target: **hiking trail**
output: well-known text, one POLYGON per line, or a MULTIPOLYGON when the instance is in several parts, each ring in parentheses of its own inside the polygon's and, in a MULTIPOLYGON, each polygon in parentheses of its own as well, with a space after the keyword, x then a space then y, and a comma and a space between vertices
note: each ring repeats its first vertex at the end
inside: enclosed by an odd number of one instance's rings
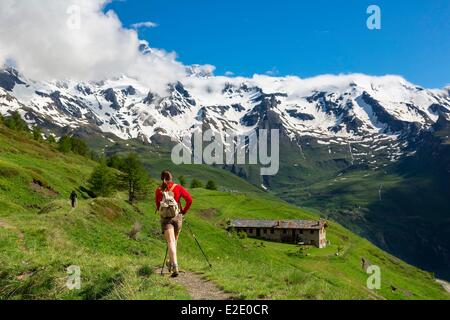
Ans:
MULTIPOLYGON (((232 296, 226 293, 219 288, 212 282, 208 280, 204 279, 200 273, 195 273, 187 271, 181 271, 177 278, 170 278, 175 282, 180 285, 186 288, 187 291, 193 300, 228 300, 232 299, 232 296)), ((170 276, 165 268, 164 276, 170 276)), ((160 266, 156 271, 159 273, 161 272, 160 266)))
POLYGON ((436 282, 440 284, 446 291, 450 293, 450 283, 446 281, 440 279, 436 279, 436 282))
POLYGON ((16 233, 20 241, 21 241, 25 238, 24 237, 23 233, 14 226, 11 225, 5 221, 0 219, 0 228, 8 229, 16 233))

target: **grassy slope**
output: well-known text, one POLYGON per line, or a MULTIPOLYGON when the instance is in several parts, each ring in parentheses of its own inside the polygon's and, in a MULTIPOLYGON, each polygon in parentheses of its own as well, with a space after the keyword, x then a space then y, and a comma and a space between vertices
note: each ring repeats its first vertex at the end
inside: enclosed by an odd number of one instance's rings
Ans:
MULTIPOLYGON (((48 147, 26 140, 0 126, 0 299, 32 298, 87 299, 189 299, 186 289, 149 271, 162 262, 165 246, 159 233, 159 224, 151 201, 140 203, 137 209, 125 203, 125 196, 119 193, 112 199, 81 199, 78 208, 71 212, 67 199, 71 190, 84 185, 95 163, 77 156, 60 154, 48 147), (66 290, 66 267, 79 264, 82 274, 82 289, 78 291, 66 290), (142 222, 143 230, 136 241, 125 235, 136 221, 142 222), (60 194, 31 185, 36 179, 60 194)), ((256 191, 246 193, 216 192, 197 189, 192 191, 195 201, 189 221, 213 263, 214 270, 208 270, 201 255, 187 230, 182 233, 179 249, 182 268, 203 273, 231 295, 240 298, 343 299, 448 299, 449 295, 443 291, 430 275, 400 261, 334 223, 327 229, 332 245, 322 250, 311 248, 303 256, 296 246, 240 238, 225 231, 223 227, 228 219, 235 217, 282 218, 316 218, 312 214, 291 206, 267 194, 256 191), (361 269, 361 256, 382 268, 382 288, 378 291, 369 291, 365 285, 367 276, 361 269), (340 257, 334 254, 342 249, 340 257), (391 285, 398 289, 393 292, 391 285)), ((231 179, 224 171, 223 181, 231 179)), ((240 180, 239 188, 246 183, 240 180)))

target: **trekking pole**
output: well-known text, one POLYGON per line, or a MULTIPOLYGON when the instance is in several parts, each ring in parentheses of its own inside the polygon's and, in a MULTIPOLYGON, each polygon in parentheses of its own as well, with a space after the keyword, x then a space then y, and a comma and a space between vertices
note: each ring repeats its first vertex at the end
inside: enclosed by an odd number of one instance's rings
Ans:
POLYGON ((161 270, 161 276, 163 275, 164 267, 166 263, 168 252, 168 247, 167 245, 166 252, 163 264, 161 270))
POLYGON ((210 268, 212 268, 212 264, 210 263, 208 258, 202 248, 200 244, 192 230, 187 222, 188 221, 184 221, 188 229, 192 235, 199 248, 207 262, 210 268))

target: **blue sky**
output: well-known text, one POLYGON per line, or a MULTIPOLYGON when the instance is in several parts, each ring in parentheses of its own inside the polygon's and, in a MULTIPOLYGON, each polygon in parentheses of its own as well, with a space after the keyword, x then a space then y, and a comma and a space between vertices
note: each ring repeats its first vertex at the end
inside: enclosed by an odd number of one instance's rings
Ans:
POLYGON ((279 75, 295 75, 306 77, 328 73, 348 73, 359 72, 373 75, 398 74, 412 82, 427 87, 441 87, 450 84, 450 0, 370 0, 317 0, 313 1, 299 0, 229 0, 225 1, 211 0, 127 0, 114 2, 107 7, 117 13, 126 27, 138 22, 149 21, 157 23, 157 28, 139 28, 140 37, 149 41, 151 46, 177 52, 180 61, 186 64, 211 64, 217 67, 216 74, 223 74, 228 71, 240 76, 250 76, 256 73, 269 73, 279 75), (370 30, 366 27, 367 7, 375 3, 381 8, 382 30, 370 30))

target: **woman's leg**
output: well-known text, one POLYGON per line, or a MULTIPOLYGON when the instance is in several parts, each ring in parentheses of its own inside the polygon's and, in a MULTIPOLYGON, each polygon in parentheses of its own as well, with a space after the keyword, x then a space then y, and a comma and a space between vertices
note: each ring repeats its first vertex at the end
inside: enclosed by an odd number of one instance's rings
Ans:
POLYGON ((170 229, 166 229, 164 234, 168 245, 169 256, 170 258, 170 263, 173 265, 178 265, 177 259, 176 244, 176 239, 175 235, 174 228, 168 228, 170 229))
POLYGON ((175 231, 174 232, 175 239, 177 244, 179 238, 180 232, 180 230, 178 229, 175 230, 174 228, 175 231))
POLYGON ((176 222, 176 224, 174 229, 176 241, 177 243, 181 232, 183 221, 183 216, 180 214, 177 219, 176 222))

